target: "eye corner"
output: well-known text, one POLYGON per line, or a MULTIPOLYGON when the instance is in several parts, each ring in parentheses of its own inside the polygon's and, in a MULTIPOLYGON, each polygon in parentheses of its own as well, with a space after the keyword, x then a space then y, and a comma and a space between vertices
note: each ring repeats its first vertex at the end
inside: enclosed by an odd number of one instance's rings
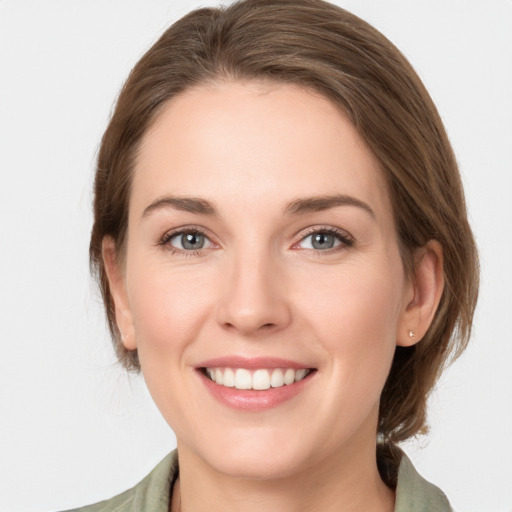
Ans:
POLYGON ((344 230, 331 226, 312 226, 300 235, 301 237, 297 242, 293 244, 291 248, 295 250, 303 249, 315 253, 322 253, 329 254, 352 247, 354 245, 355 241, 354 237, 344 230), (316 241, 316 242, 321 244, 325 241, 327 242, 325 247, 315 246, 315 242, 310 242, 310 247, 301 247, 302 243, 309 238, 316 235, 324 237, 316 241))
POLYGON ((202 228, 198 226, 181 226, 181 227, 170 229, 165 232, 156 243, 156 245, 165 249, 174 254, 184 256, 194 256, 203 255, 206 251, 219 248, 219 245, 213 241, 211 236, 202 228), (193 247, 194 243, 194 238, 187 241, 184 237, 190 236, 203 240, 198 247, 193 247), (175 239, 178 241, 176 245, 171 242, 175 239))

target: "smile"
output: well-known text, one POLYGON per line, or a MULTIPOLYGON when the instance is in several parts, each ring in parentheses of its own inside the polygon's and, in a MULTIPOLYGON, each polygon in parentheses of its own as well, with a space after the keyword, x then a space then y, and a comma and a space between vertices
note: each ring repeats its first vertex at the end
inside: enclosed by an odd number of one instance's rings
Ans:
POLYGON ((301 395, 313 385, 318 369, 310 366, 308 363, 273 357, 249 357, 230 355, 202 361, 195 367, 202 383, 206 389, 217 402, 232 409, 244 412, 259 412, 272 409, 301 395))
POLYGON ((266 390, 272 388, 278 388, 291 385, 302 380, 311 373, 312 369, 304 368, 297 369, 291 368, 262 368, 251 370, 244 368, 219 368, 207 367, 203 369, 204 374, 212 381, 217 384, 229 388, 234 388, 240 390, 266 390))

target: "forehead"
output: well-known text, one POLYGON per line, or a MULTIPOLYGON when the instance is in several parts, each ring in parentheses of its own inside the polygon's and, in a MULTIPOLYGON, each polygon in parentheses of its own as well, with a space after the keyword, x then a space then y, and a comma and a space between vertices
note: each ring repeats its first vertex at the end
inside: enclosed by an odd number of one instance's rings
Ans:
POLYGON ((145 135, 137 156, 132 192, 132 205, 134 210, 142 211, 155 198, 167 194, 205 197, 224 205, 234 205, 237 199, 244 209, 253 204, 280 205, 285 201, 306 195, 330 195, 338 193, 352 195, 374 204, 376 209, 389 209, 386 184, 376 160, 353 126, 337 107, 321 95, 295 85, 252 82, 221 82, 191 89, 169 101, 145 135))

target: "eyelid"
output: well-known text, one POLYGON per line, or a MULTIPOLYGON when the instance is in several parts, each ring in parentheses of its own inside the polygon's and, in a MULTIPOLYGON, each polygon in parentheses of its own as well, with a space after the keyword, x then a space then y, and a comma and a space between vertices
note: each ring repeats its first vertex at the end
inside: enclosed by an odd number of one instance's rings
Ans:
POLYGON ((327 225, 316 225, 308 228, 300 234, 300 238, 298 242, 294 243, 292 249, 301 249, 297 246, 311 235, 317 233, 326 233, 335 236, 341 243, 333 248, 321 250, 315 249, 302 249, 317 253, 330 253, 353 246, 355 242, 354 237, 346 231, 336 227, 327 225))
POLYGON ((205 229, 199 226, 193 225, 187 225, 183 226, 180 226, 169 230, 164 233, 160 239, 159 243, 165 243, 174 237, 180 234, 191 233, 197 232, 209 238, 207 233, 205 229))
POLYGON ((178 254, 184 256, 192 256, 200 254, 207 250, 218 247, 218 245, 212 238, 206 230, 200 226, 194 225, 186 225, 171 229, 165 232, 157 243, 157 245, 165 248, 173 254, 178 254), (169 242, 178 235, 188 234, 186 233, 197 233, 203 235, 212 245, 212 247, 203 248, 195 250, 183 250, 170 245, 169 242))
MULTIPOLYGON (((214 248, 219 248, 219 244, 213 240, 213 238, 205 228, 197 225, 187 225, 174 228, 165 232, 156 245, 166 247, 172 254, 176 253, 185 256, 193 256, 203 253, 207 250, 214 248), (181 235, 187 233, 199 233, 207 238, 213 247, 203 248, 196 250, 184 250, 169 245, 169 241, 176 236, 181 235)), ((302 249, 314 253, 323 253, 328 254, 345 249, 354 245, 355 241, 354 237, 345 230, 329 225, 315 225, 305 229, 300 235, 300 239, 292 245, 292 249, 301 249, 298 245, 309 236, 316 233, 327 233, 336 237, 341 243, 333 248, 321 250, 317 249, 302 249)))

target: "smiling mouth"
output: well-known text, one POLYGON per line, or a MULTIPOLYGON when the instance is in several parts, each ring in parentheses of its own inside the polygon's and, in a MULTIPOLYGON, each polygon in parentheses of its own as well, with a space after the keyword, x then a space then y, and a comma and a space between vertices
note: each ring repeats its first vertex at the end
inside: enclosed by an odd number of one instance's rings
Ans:
POLYGON ((266 390, 272 388, 278 388, 291 385, 295 383, 303 380, 314 372, 315 368, 303 368, 299 369, 287 368, 258 369, 252 370, 241 368, 218 368, 206 367, 201 369, 202 373, 210 380, 218 385, 239 390, 266 390))

